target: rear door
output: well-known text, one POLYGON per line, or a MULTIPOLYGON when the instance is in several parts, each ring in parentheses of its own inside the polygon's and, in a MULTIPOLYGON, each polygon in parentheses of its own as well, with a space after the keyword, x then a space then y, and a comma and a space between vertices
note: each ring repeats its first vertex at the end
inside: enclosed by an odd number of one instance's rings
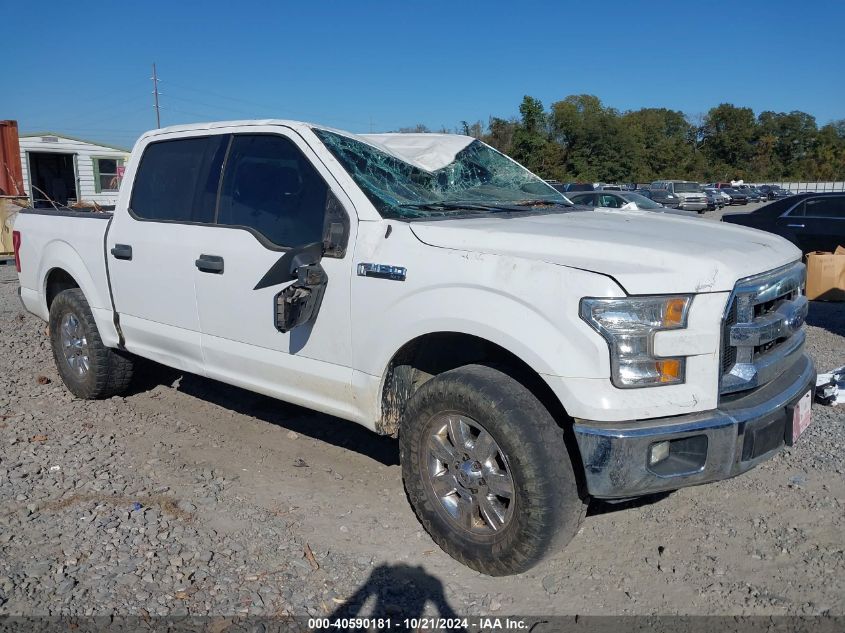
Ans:
POLYGON ((806 253, 816 251, 833 252, 839 244, 845 244, 845 195, 825 195, 816 197, 808 197, 786 215, 778 220, 783 227, 786 235, 806 253))
POLYGON ((351 350, 350 295, 351 257, 344 248, 336 248, 339 234, 342 242, 353 244, 355 229, 350 201, 302 138, 290 129, 276 126, 262 132, 233 135, 225 162, 214 228, 204 231, 201 242, 192 244, 193 277, 196 289, 206 371, 208 376, 283 399, 342 415, 351 411, 351 350), (320 307, 312 321, 283 332, 277 320, 277 296, 292 284, 290 274, 267 279, 284 259, 286 272, 295 255, 309 245, 324 246, 335 244, 318 261, 328 278, 320 307))
POLYGON ((218 180, 227 139, 219 136, 173 138, 149 143, 143 148, 139 164, 126 176, 133 181, 129 203, 121 202, 106 238, 106 254, 114 303, 128 350, 168 365, 196 373, 203 373, 202 349, 195 289, 195 253, 199 248, 203 226, 213 222, 218 180))

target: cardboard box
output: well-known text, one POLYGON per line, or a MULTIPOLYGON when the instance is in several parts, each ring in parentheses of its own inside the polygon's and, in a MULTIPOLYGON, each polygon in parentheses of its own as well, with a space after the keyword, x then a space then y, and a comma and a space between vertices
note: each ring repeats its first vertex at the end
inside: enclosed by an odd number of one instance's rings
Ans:
POLYGON ((11 255, 13 251, 12 238, 12 229, 13 219, 20 208, 9 199, 0 198, 0 256, 5 257, 11 255))
POLYGON ((836 301, 845 301, 845 247, 839 245, 834 253, 816 252, 807 254, 807 272, 806 295, 809 300, 836 301))

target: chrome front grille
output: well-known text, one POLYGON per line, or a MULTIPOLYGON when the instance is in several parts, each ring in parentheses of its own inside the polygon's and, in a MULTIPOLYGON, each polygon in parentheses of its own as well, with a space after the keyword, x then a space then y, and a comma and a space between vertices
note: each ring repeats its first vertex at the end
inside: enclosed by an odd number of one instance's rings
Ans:
POLYGON ((723 321, 720 389, 722 394, 744 391, 765 384, 778 376, 802 354, 805 336, 803 326, 808 310, 808 302, 803 293, 806 272, 803 263, 796 263, 770 272, 743 279, 738 282, 729 300, 723 321))

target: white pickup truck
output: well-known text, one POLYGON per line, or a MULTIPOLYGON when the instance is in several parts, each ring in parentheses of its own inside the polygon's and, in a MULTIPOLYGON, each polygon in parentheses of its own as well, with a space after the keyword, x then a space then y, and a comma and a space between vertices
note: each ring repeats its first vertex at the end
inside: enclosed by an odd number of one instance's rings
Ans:
POLYGON ((171 127, 146 133, 135 145, 114 214, 31 210, 20 214, 13 230, 22 302, 28 311, 48 321, 56 365, 69 391, 81 398, 108 398, 127 388, 137 356, 360 423, 378 433, 398 436, 406 493, 423 526, 446 552, 476 570, 495 576, 520 572, 574 537, 588 498, 621 499, 718 480, 744 472, 793 442, 809 422, 814 366, 804 351, 805 272, 798 249, 775 235, 735 226, 645 211, 596 210, 572 205, 563 195, 504 155, 470 136, 428 134, 352 134, 304 123, 266 120, 171 127))

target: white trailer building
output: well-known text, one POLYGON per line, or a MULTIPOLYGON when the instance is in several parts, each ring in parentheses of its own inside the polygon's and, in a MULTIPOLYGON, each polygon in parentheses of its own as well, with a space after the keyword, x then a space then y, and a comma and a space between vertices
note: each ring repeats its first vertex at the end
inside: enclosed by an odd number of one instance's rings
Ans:
POLYGON ((58 206, 78 202, 96 203, 100 205, 115 205, 126 161, 129 156, 128 150, 51 132, 21 134, 19 138, 23 182, 26 193, 36 207, 50 207, 54 201, 58 206))

